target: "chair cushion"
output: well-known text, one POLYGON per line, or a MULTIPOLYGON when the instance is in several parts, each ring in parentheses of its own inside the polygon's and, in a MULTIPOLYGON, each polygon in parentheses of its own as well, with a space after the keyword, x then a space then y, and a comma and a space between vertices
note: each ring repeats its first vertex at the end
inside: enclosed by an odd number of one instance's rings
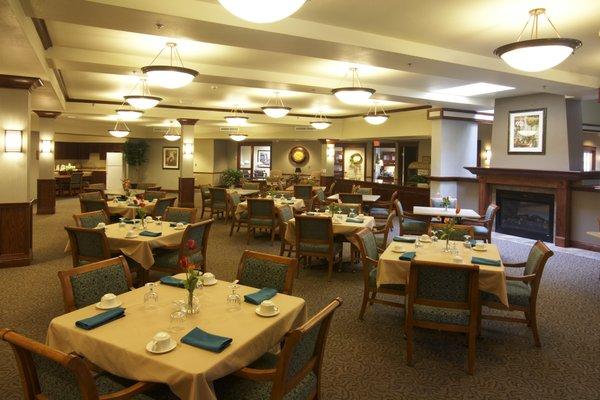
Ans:
POLYGON ((473 231, 474 229, 475 234, 483 235, 487 235, 488 234, 488 230, 486 227, 482 226, 475 226, 477 225, 473 226, 473 231))
POLYGON ((252 218, 249 222, 253 225, 264 226, 269 226, 269 227, 273 225, 274 221, 269 219, 256 218, 252 218))
MULTIPOLYGON (((329 247, 327 244, 305 243, 300 242, 299 249, 300 252, 323 253, 329 253, 329 247)), ((333 252, 335 253, 339 251, 342 244, 341 242, 333 242, 333 252)))
POLYGON ((215 201, 213 204, 211 200, 211 204, 210 204, 212 209, 225 210, 226 210, 227 207, 225 202, 219 202, 215 201))
POLYGON ((115 264, 83 273, 71 276, 70 278, 73 294, 74 303, 77 308, 81 308, 98 302, 103 295, 107 293, 121 294, 129 291, 127 280, 123 267, 119 264, 115 264))
POLYGON ((370 209, 370 212, 371 216, 376 217, 380 217, 387 218, 388 214, 389 214, 389 210, 386 208, 385 208, 374 207, 370 209))
MULTIPOLYGON (((528 307, 531 295, 531 287, 527 283, 519 281, 513 281, 509 280, 507 283, 507 290, 508 300, 510 305, 516 305, 524 307, 528 307)), ((481 297, 482 301, 489 302, 495 302, 500 303, 499 298, 495 295, 491 293, 485 292, 481 292, 481 297)))
POLYGON ((417 320, 441 323, 463 325, 468 325, 469 319, 469 311, 465 310, 452 309, 414 304, 414 319, 417 320))
MULTIPOLYGON (((179 250, 174 250, 170 251, 162 251, 153 257, 155 258, 154 266, 165 269, 175 270, 179 269, 179 250)), ((187 258, 190 262, 197 265, 201 265, 203 262, 203 257, 201 253, 202 252, 198 252, 187 258)))
MULTIPOLYGON (((384 289, 393 290, 404 292, 405 290, 405 285, 399 284, 385 284, 380 286, 380 288, 384 289)), ((370 271, 369 276, 369 286, 372 287, 376 287, 377 268, 374 268, 370 271)))
POLYGON ((423 221, 416 220, 405 218, 403 218, 402 223, 402 230, 411 231, 426 231, 427 229, 427 223, 423 221))

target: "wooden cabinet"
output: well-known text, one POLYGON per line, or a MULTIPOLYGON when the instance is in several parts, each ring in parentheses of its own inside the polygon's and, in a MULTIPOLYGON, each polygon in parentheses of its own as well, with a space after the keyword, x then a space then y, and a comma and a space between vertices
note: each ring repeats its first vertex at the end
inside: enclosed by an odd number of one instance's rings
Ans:
POLYGON ((123 143, 90 143, 86 142, 82 143, 72 142, 56 142, 55 147, 55 160, 88 160, 91 153, 99 153, 101 160, 105 160, 107 152, 123 152, 123 143))

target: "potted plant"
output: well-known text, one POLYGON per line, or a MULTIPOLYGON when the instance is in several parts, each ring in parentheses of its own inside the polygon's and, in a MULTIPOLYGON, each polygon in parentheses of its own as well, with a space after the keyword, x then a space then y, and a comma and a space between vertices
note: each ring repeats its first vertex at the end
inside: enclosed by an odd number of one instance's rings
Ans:
POLYGON ((242 172, 238 170, 234 169, 227 169, 222 172, 221 177, 221 185, 225 187, 232 188, 236 186, 239 186, 243 176, 242 172))
POLYGON ((427 188, 429 186, 427 177, 426 177, 422 175, 414 175, 408 178, 408 182, 411 184, 416 184, 417 187, 427 188))
POLYGON ((124 143, 123 148, 124 157, 127 164, 132 167, 136 168, 137 181, 140 182, 141 180, 141 167, 147 160, 147 151, 149 146, 147 141, 141 140, 129 139, 124 143))

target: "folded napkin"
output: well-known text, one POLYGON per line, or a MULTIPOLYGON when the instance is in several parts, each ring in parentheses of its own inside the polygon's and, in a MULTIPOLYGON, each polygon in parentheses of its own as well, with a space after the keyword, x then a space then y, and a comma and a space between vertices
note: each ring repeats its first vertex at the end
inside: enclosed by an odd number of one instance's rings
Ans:
POLYGON ((358 218, 346 218, 346 222, 355 223, 363 223, 364 221, 364 219, 358 218))
POLYGON ((416 256, 416 252, 405 252, 398 258, 401 260, 406 261, 410 261, 416 256))
POLYGON ((474 239, 470 239, 469 242, 472 247, 474 247, 476 244, 476 240, 474 239))
POLYGON ((160 282, 163 284, 177 287, 184 288, 184 284, 183 280, 175 278, 171 276, 164 276, 160 278, 160 282))
POLYGON ((133 224, 134 222, 133 220, 128 218, 124 218, 123 221, 124 223, 129 224, 133 224))
POLYGON ((210 351, 219 353, 231 344, 232 338, 223 337, 211 334, 204 331, 199 328, 195 328, 183 337, 182 336, 181 342, 186 344, 204 349, 210 351))
POLYGON ((262 301, 269 300, 277 294, 277 290, 272 288, 263 288, 257 292, 245 295, 244 297, 245 301, 257 305, 261 305, 262 301))
POLYGON ((410 243, 415 243, 416 239, 414 238, 409 238, 401 236, 394 236, 393 241, 399 242, 410 243))
POLYGON ((95 316, 76 321, 75 325, 78 327, 86 330, 90 330, 98 327, 117 319, 121 318, 125 316, 125 308, 118 307, 113 309, 103 312, 95 316))
MULTIPOLYGON (((177 222, 172 222, 168 225, 170 225, 170 227, 175 227, 177 226, 177 222)), ((187 222, 183 222, 183 224, 184 226, 188 224, 187 222)))
POLYGON ((154 237, 158 237, 162 235, 162 232, 156 232, 144 230, 145 231, 140 232, 139 235, 142 236, 154 237))
POLYGON ((472 257, 471 262, 471 263, 476 264, 491 266, 501 266, 501 262, 500 260, 496 260, 479 257, 472 257))
POLYGON ((128 197, 127 196, 123 196, 119 195, 118 197, 117 195, 117 200, 122 201, 127 201, 128 199, 128 197))

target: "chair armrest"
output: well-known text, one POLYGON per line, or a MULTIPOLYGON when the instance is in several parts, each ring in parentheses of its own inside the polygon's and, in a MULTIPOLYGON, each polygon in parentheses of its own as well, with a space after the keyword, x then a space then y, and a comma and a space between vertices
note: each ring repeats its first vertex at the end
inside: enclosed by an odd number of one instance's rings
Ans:
POLYGON ((156 383, 148 382, 136 382, 136 383, 124 389, 111 393, 104 395, 99 396, 99 400, 123 400, 128 399, 136 395, 144 392, 156 386, 156 383))
POLYGON ((535 279, 536 275, 530 274, 531 275, 515 276, 506 276, 506 280, 509 281, 519 281, 527 283, 532 281, 535 279))
POLYGON ((481 226, 485 225, 485 224, 487 220, 482 219, 478 219, 462 218, 461 221, 463 224, 470 225, 476 225, 481 226))
POLYGON ((507 263, 503 262, 504 267, 515 268, 523 268, 527 265, 526 264, 525 262, 513 263, 507 263))
POLYGON ((371 207, 374 208, 389 208, 392 206, 392 202, 390 201, 376 201, 371 203, 371 207))
POLYGON ((244 367, 234 373, 235 376, 240 377, 246 379, 257 381, 272 381, 275 376, 276 369, 257 369, 248 367, 244 367))

